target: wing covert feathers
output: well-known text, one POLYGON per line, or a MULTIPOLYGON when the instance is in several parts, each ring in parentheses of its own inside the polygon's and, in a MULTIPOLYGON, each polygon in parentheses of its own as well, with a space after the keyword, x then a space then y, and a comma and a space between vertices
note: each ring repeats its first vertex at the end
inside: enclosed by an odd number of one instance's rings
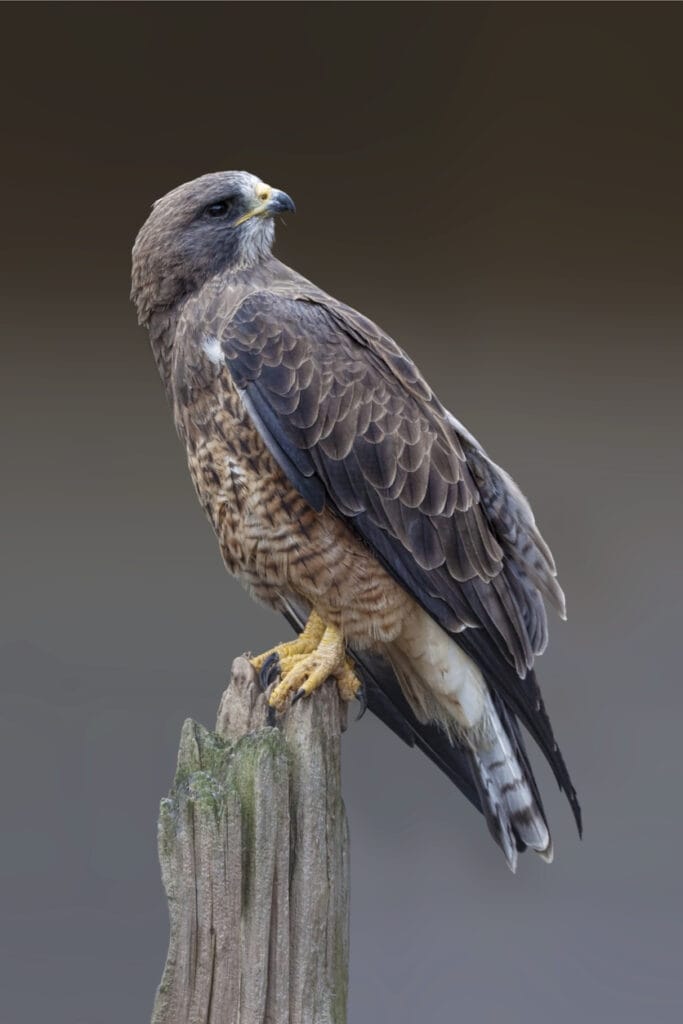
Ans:
POLYGON ((571 805, 580 830, 580 812, 573 787, 553 735, 533 670, 534 659, 547 644, 547 621, 543 598, 564 615, 564 600, 550 552, 537 529, 529 505, 510 477, 490 460, 472 436, 443 407, 408 356, 382 331, 361 315, 297 278, 284 287, 251 293, 216 324, 207 325, 207 332, 219 338, 222 355, 257 429, 287 476, 315 508, 326 506, 346 520, 392 574, 479 665, 489 686, 538 741, 571 805))

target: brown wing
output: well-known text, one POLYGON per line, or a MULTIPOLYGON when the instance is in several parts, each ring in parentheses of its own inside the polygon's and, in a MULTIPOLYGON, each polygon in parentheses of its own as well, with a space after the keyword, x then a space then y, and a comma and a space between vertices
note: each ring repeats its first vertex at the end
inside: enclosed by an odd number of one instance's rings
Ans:
POLYGON ((550 554, 535 528, 529 507, 511 482, 442 406, 410 359, 368 319, 324 295, 292 297, 273 291, 260 291, 241 302, 215 340, 255 424, 284 471, 313 506, 333 508, 362 537, 392 574, 480 665, 489 684, 524 721, 548 757, 563 788, 572 789, 552 732, 531 667, 547 640, 547 622, 541 592, 563 608, 550 554))

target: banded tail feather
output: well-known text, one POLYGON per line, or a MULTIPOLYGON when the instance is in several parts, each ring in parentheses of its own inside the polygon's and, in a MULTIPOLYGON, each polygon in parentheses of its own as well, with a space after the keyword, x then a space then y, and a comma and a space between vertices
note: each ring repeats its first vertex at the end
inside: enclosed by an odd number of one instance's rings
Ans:
MULTIPOLYGON (((552 840, 536 783, 527 755, 520 727, 514 715, 481 679, 481 692, 477 695, 469 693, 471 710, 481 707, 481 721, 468 730, 452 716, 449 724, 443 714, 437 719, 425 716, 425 710, 415 704, 415 677, 407 683, 407 672, 416 666, 415 651, 411 660, 408 651, 395 648, 385 656, 349 648, 359 677, 363 683, 363 710, 367 707, 403 741, 422 750, 484 816, 492 836, 501 849, 511 870, 515 872, 519 853, 531 848, 549 863, 553 857, 552 840)), ((467 658, 452 638, 447 637, 447 654, 458 696, 465 697, 463 686, 471 686, 471 668, 463 676, 461 658, 467 658)), ((282 612, 298 633, 306 620, 307 612, 290 600, 283 607, 282 612)), ((421 676, 428 667, 417 659, 421 676)), ((431 624, 428 628, 431 643, 435 638, 431 624)))
POLYGON ((509 716, 499 714, 490 696, 486 696, 486 728, 482 735, 473 742, 471 754, 474 777, 489 830, 502 849, 511 870, 516 871, 518 853, 527 848, 533 849, 549 864, 553 858, 552 841, 534 778, 521 743, 521 736, 510 730, 509 716))

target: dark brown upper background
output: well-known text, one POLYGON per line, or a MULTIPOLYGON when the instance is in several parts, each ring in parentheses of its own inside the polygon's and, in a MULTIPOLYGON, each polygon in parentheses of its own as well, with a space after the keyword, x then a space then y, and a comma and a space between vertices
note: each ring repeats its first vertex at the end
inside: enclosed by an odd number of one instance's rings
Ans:
POLYGON ((680 422, 683 151, 680 5, 618 4, 4 5, 0 10, 3 45, 2 277, 3 578, 6 606, 0 620, 0 745, 4 785, 0 1018, 16 1024, 92 1024, 147 1019, 164 957, 167 925, 154 848, 156 803, 170 782, 180 723, 187 714, 210 724, 232 655, 274 643, 287 631, 229 581, 194 497, 148 347, 128 300, 130 247, 153 200, 182 181, 214 169, 246 168, 293 195, 299 211, 277 230, 280 257, 385 326, 420 364, 442 398, 521 483, 556 554, 568 600, 569 623, 552 623, 551 646, 538 666, 551 714, 583 800, 587 839, 580 845, 552 779, 538 767, 557 843, 552 868, 526 857, 513 879, 479 818, 435 770, 367 717, 345 736, 345 787, 353 838, 351 1021, 436 1022, 466 1014, 472 1022, 674 1022, 680 1007, 680 656, 680 422))

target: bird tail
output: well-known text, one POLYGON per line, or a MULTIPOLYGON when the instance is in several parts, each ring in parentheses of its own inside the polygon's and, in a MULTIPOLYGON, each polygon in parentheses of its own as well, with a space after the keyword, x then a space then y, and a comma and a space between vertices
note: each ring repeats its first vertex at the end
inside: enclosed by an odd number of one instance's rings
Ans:
POLYGON ((454 747, 459 747, 469 759, 472 780, 491 834, 502 849, 511 870, 515 871, 519 852, 531 847, 546 861, 552 860, 552 844, 544 812, 516 718, 489 687, 476 663, 429 617, 416 613, 387 652, 406 697, 419 721, 439 725, 454 747))
MULTIPOLYGON (((532 847, 546 862, 552 860, 552 844, 545 815, 517 719, 482 681, 479 685, 465 673, 458 682, 459 707, 468 706, 479 724, 467 729, 453 717, 450 707, 431 702, 419 677, 432 677, 428 664, 420 665, 421 671, 416 674, 416 658, 407 658, 399 647, 395 646, 383 656, 366 651, 350 651, 356 665, 356 673, 363 680, 363 703, 406 743, 422 750, 484 815, 490 832, 503 851, 510 869, 515 871, 519 852, 532 847)), ((288 601, 282 612, 296 631, 301 631, 308 611, 288 601)), ((446 650, 461 662, 463 656, 449 637, 446 650)), ((433 651, 435 636, 425 648, 433 651)))
POLYGON ((502 849, 511 870, 515 872, 518 853, 527 848, 534 849, 547 863, 553 860, 552 841, 534 777, 529 764, 518 725, 507 711, 487 694, 485 712, 485 727, 473 737, 470 754, 473 774, 489 830, 502 849))

